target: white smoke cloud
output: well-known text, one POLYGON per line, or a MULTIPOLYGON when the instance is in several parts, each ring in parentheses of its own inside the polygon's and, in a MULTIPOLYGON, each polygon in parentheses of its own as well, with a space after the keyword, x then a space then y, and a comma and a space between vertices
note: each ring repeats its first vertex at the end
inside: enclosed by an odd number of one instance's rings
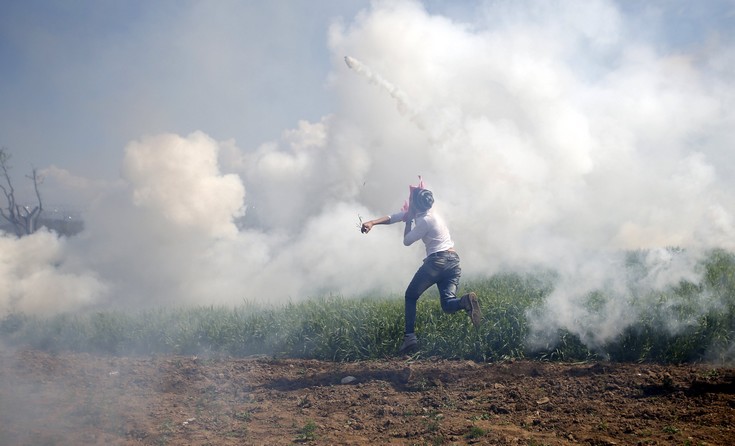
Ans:
MULTIPOLYGON (((633 32, 641 24, 612 2, 600 0, 586 3, 488 2, 478 8, 471 24, 428 13, 419 2, 376 2, 348 24, 335 24, 328 35, 333 67, 327 84, 335 99, 333 113, 315 122, 303 121, 257 148, 239 147, 236 141, 215 142, 204 130, 186 136, 162 135, 143 138, 128 145, 123 163, 124 184, 112 183, 89 209, 83 234, 46 245, 55 255, 39 255, 49 281, 72 278, 85 292, 57 297, 58 310, 94 305, 236 304, 244 300, 281 302, 327 291, 355 295, 375 288, 400 293, 421 260, 422 247, 402 248, 399 226, 382 227, 363 237, 357 229, 358 217, 371 218, 398 210, 418 175, 423 175, 452 230, 466 277, 485 276, 507 269, 537 266, 555 269, 562 279, 546 305, 545 317, 532 320, 539 333, 561 327, 580 333, 590 344, 613 338, 636 315, 621 251, 652 248, 651 276, 636 282, 655 290, 695 277, 696 254, 713 245, 733 250, 733 174, 727 163, 735 114, 730 76, 735 70, 735 53, 727 40, 710 40, 677 52, 665 51, 650 37, 633 32), (584 307, 585 295, 600 288, 609 292, 604 321, 584 307), (656 258, 668 245, 686 248, 694 257, 656 258), (350 70, 343 57, 359 61, 361 70, 350 70)), ((27 308, 50 297, 42 291, 24 292, 18 287, 2 303, 27 308)), ((28 269, 4 270, 3 281, 28 282, 36 274, 28 269)), ((2 239, 5 244, 16 246, 29 241, 2 239)))
POLYGON ((216 143, 199 131, 185 139, 175 135, 161 135, 128 145, 124 168, 124 176, 133 185, 132 200, 134 205, 160 214, 174 226, 193 227, 203 231, 205 236, 231 236, 238 233, 232 219, 241 215, 244 197, 244 190, 238 177, 234 175, 220 175, 217 162, 218 149, 216 143))
POLYGON ((92 271, 76 271, 65 258, 67 245, 66 240, 42 228, 32 235, 18 239, 7 235, 0 236, 0 307, 3 311, 17 311, 31 314, 50 315, 70 309, 82 308, 93 303, 105 293, 106 287, 92 271))

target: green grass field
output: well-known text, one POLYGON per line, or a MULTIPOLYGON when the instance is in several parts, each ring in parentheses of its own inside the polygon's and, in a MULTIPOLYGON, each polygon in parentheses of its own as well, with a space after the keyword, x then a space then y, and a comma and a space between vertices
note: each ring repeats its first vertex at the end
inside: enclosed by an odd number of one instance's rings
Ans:
MULTIPOLYGON (((432 289, 419 301, 417 329, 420 339, 420 356, 495 361, 513 358, 572 361, 607 359, 614 361, 650 361, 666 363, 705 361, 731 361, 731 345, 735 339, 735 255, 715 249, 701 263, 701 280, 697 283, 682 281, 663 290, 649 291, 633 287, 625 297, 627 305, 635 309, 636 320, 603 345, 587 346, 573 330, 557 329, 542 348, 528 344, 534 312, 543 311, 544 300, 553 292, 557 278, 553 272, 499 274, 489 278, 463 282, 463 290, 474 290, 479 296, 483 310, 483 325, 475 329, 465 315, 446 315, 441 311, 436 292, 432 289)), ((403 335, 403 301, 401 295, 352 298, 333 296, 313 298, 276 307, 262 307, 249 303, 235 308, 216 307, 168 308, 130 313, 118 311, 60 315, 45 319, 14 313, 4 315, 0 322, 0 341, 10 346, 22 346, 58 352, 69 351, 124 355, 179 354, 247 356, 256 354, 341 361, 351 361, 394 356, 403 335)), ((586 313, 604 318, 605 302, 612 298, 602 290, 595 290, 586 295, 586 313)), ((628 269, 641 268, 634 252, 630 254, 628 269)))

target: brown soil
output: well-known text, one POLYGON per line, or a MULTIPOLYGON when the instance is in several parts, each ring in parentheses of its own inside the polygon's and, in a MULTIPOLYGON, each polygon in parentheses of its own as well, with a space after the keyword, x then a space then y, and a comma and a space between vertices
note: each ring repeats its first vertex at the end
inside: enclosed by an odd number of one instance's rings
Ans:
POLYGON ((669 366, 645 364, 587 363, 569 364, 522 361, 482 364, 466 361, 393 359, 353 363, 336 363, 306 360, 276 360, 268 358, 212 359, 185 357, 108 357, 79 354, 53 354, 35 351, 0 352, 0 445, 271 445, 304 444, 401 445, 481 444, 506 445, 735 445, 735 369, 701 365, 669 366))

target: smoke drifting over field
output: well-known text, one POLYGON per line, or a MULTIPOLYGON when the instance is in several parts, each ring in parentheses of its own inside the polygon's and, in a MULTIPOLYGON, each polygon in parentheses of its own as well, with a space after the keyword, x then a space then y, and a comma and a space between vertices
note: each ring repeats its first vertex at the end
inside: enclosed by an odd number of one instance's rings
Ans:
MULTIPOLYGON (((636 317, 626 300, 624 250, 653 249, 646 259, 652 273, 635 283, 655 289, 696 277, 696 255, 711 247, 735 249, 733 168, 731 164, 735 62, 732 40, 715 35, 676 51, 658 46, 656 15, 650 14, 647 37, 632 32, 642 24, 610 1, 542 3, 493 2, 478 10, 472 25, 429 14, 418 2, 377 2, 348 24, 335 24, 328 35, 334 68, 328 80, 335 111, 317 122, 304 122, 258 147, 239 147, 236 141, 215 141, 203 130, 187 135, 170 134, 142 137, 126 146, 122 162, 123 182, 109 184, 91 204, 85 217, 86 230, 76 238, 57 238, 43 231, 22 239, 1 238, 0 309, 44 314, 93 308, 197 304, 277 303, 332 292, 353 296, 377 289, 400 293, 422 258, 422 247, 403 248, 399 226, 381 228, 364 237, 357 228, 358 217, 371 218, 397 210, 420 174, 435 193, 438 208, 451 226, 466 278, 538 267, 556 270, 561 278, 543 315, 534 321, 540 332, 560 326, 586 334, 591 326, 599 327, 588 343, 603 343, 636 317), (590 320, 579 301, 587 292, 603 288, 622 298, 611 302, 604 321, 590 320), (345 64, 344 56, 353 56, 363 70, 357 73, 345 64), (687 256, 671 256, 666 246, 686 247, 687 256), (365 70, 381 82, 366 82, 365 70)), ((85 188, 87 183, 60 169, 49 169, 49 185, 85 188)))

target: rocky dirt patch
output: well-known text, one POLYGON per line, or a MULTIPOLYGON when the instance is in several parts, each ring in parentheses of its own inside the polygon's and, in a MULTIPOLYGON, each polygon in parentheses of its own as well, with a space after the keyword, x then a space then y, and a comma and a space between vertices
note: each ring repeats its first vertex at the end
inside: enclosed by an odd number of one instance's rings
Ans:
POLYGON ((583 363, 569 364, 520 361, 485 364, 435 359, 409 360, 400 358, 354 363, 336 363, 306 360, 278 360, 270 358, 210 359, 191 357, 108 357, 79 354, 53 354, 34 350, 0 353, 0 445, 287 445, 291 444, 388 445, 492 444, 497 445, 735 445, 735 369, 701 365, 666 366, 651 364, 583 363))

